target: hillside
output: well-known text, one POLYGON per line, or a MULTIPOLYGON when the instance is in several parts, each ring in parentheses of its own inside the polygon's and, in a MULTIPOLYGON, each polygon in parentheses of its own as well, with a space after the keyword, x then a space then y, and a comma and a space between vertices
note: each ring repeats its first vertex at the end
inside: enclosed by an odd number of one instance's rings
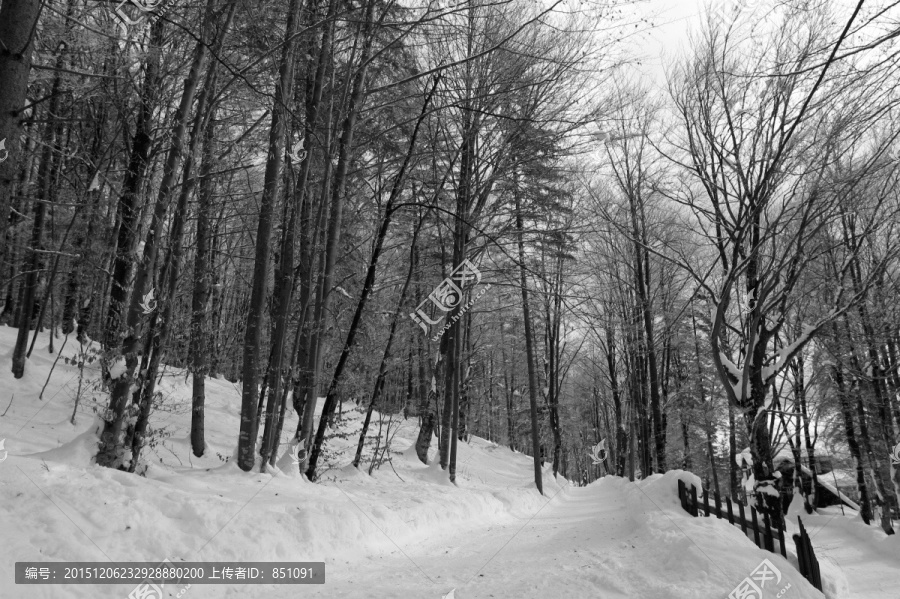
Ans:
MULTIPOLYGON (((418 422, 392 417, 391 461, 366 475, 373 448, 369 446, 360 471, 349 466, 360 425, 360 413, 353 404, 345 405, 340 430, 347 435, 328 442, 330 468, 315 486, 291 471, 289 457, 279 462, 286 472, 243 473, 230 460, 239 416, 239 388, 225 380, 209 380, 207 411, 208 456, 197 460, 189 446, 189 389, 183 372, 168 370, 163 380, 164 406, 154 414, 152 426, 166 432, 148 454, 150 465, 143 477, 90 464, 97 422, 89 392, 80 402, 74 427, 71 422, 79 370, 60 359, 41 400, 37 399, 53 361, 44 335, 38 342, 24 378, 16 381, 7 371, 0 373, 0 414, 15 397, 0 422, 0 439, 6 439, 7 458, 0 466, 0 598, 85 598, 126 597, 131 588, 124 585, 16 586, 13 581, 13 562, 26 560, 121 561, 325 561, 327 583, 317 586, 194 585, 190 589, 166 588, 167 596, 208 597, 443 597, 455 588, 455 599, 498 597, 706 598, 724 597, 765 558, 777 567, 792 599, 821 597, 784 558, 757 549, 739 530, 715 519, 691 518, 680 509, 675 491, 678 477, 700 484, 692 474, 676 471, 635 483, 609 476, 581 489, 545 473, 545 498, 533 489, 530 458, 476 437, 460 445, 460 477, 455 486, 438 467, 421 465, 411 448, 418 422)), ((849 597, 841 570, 823 563, 830 597, 849 597)), ((0 331, 0 356, 9 355, 15 331, 3 327, 0 331)), ((88 368, 82 388, 92 389, 96 370, 88 368)))

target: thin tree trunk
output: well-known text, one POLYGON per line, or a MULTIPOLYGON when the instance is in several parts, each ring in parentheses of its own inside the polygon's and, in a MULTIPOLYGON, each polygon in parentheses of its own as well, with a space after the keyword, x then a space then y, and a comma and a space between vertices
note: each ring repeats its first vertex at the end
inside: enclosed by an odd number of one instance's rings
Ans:
MULTIPOLYGON (((307 185, 311 164, 311 152, 307 151, 301 161, 294 199, 289 208, 289 217, 285 227, 280 252, 280 261, 276 275, 276 290, 273 313, 272 358, 268 376, 271 387, 266 413, 261 452, 261 472, 265 471, 267 463, 271 458, 276 439, 275 433, 280 405, 284 380, 284 346, 294 284, 294 251, 296 232, 297 209, 304 210, 304 204, 308 202, 307 185)), ((308 98, 304 141, 312 139, 315 131, 325 75, 330 59, 331 37, 334 25, 330 17, 324 25, 321 47, 311 98, 308 98)))
MULTIPOLYGON (((142 305, 147 293, 146 287, 156 262, 160 232, 174 189, 177 170, 182 154, 182 147, 188 118, 208 50, 207 46, 202 39, 196 44, 190 70, 185 82, 179 105, 173 119, 171 142, 164 167, 162 178, 148 233, 144 243, 143 255, 136 274, 126 319, 127 333, 119 355, 125 362, 125 371, 113 381, 109 401, 109 419, 105 423, 97 456, 97 463, 110 467, 119 467, 123 461, 124 441, 123 436, 126 417, 126 407, 132 386, 141 382, 135 376, 139 358, 138 351, 143 333, 140 329, 147 305, 142 305)), ((160 19, 153 23, 154 28, 164 20, 160 19)))
MULTIPOLYGON (((63 123, 60 113, 62 97, 62 80, 61 71, 65 68, 68 45, 62 44, 54 62, 56 71, 50 93, 50 101, 47 112, 42 143, 43 147, 38 177, 38 196, 34 202, 33 211, 34 216, 31 236, 30 259, 27 266, 19 318, 17 336, 12 357, 12 372, 15 378, 21 378, 24 374, 29 329, 32 322, 40 267, 44 221, 48 205, 52 203, 54 194, 52 186, 54 174, 58 172, 58 158, 61 151, 61 139, 63 131, 63 123)), ((73 1, 69 0, 67 8, 67 16, 71 17, 73 10, 73 1)), ((39 318, 35 325, 35 336, 41 325, 39 318)), ((63 35, 69 32, 70 26, 67 20, 63 35)), ((6 227, 6 216, 0 223, 0 227, 6 227)), ((0 204, 8 205, 7 201, 0 197, 0 204)), ((25 17, 25 12, 11 15, 25 17)), ((40 311, 42 316, 45 302, 42 302, 40 311)), ((0 93, 0 104, 6 94, 0 93)), ((14 71, 9 74, 15 77, 18 74, 14 71)), ((0 35, 7 33, 0 28, 0 35)), ((48 282, 48 293, 52 284, 48 282)), ((0 180, 0 194, 3 186, 0 180)))
MULTIPOLYGON (((713 411, 713 399, 710 395, 705 418, 706 422, 705 430, 707 446, 707 452, 714 485, 717 490, 720 488, 715 461, 715 454, 713 440, 713 435, 714 429, 711 415, 713 411)), ((700 394, 701 403, 706 403, 705 387, 703 383, 703 372, 700 357, 700 345, 697 333, 696 320, 695 314, 692 309, 691 313, 692 329, 693 340, 694 338, 695 360, 697 368, 698 384, 698 390, 700 394)), ((730 470, 733 478, 734 476, 734 455, 730 457, 732 465, 730 470)), ((730 495, 735 496, 734 482, 732 480, 730 495)), ((732 434, 734 433, 733 417, 730 420, 732 434)), ((734 445, 732 442, 730 451, 734 453, 734 445)), ((730 415, 733 413, 729 410, 730 415)))
MULTIPOLYGON (((353 78, 352 87, 338 145, 338 158, 332 188, 327 236, 313 320, 314 331, 310 351, 311 380, 305 403, 300 438, 306 440, 309 447, 318 395, 317 391, 323 368, 322 331, 329 308, 334 278, 334 272, 340 240, 345 186, 356 123, 365 98, 368 63, 373 41, 374 0, 367 0, 361 36, 363 44, 358 70, 353 78)), ((305 469, 309 478, 314 478, 315 468, 313 453, 317 459, 321 443, 318 432, 308 460, 301 460, 300 466, 301 472, 305 469)), ((323 406, 322 419, 318 427, 324 439, 324 429, 333 409, 332 404, 329 411, 323 406)), ((364 289, 363 294, 367 296, 368 290, 364 289)), ((388 223, 391 217, 386 214, 388 223)))
MULTIPOLYGON (((337 388, 356 336, 366 304, 374 283, 377 266, 397 201, 403 189, 406 173, 413 156, 420 127, 427 114, 427 109, 440 81, 440 74, 435 79, 433 86, 423 104, 422 110, 411 135, 407 154, 394 180, 390 194, 385 206, 385 216, 378 231, 360 297, 325 398, 319 423, 309 457, 307 475, 310 480, 315 480, 317 461, 321 451, 326 429, 335 407, 337 388)), ((369 0, 366 10, 366 23, 364 30, 366 45, 363 51, 361 70, 355 83, 353 97, 341 141, 341 148, 333 200, 338 205, 337 214, 331 215, 340 220, 340 197, 343 193, 344 182, 352 141, 355 117, 362 99, 363 88, 365 84, 365 67, 371 44, 370 31, 374 8, 374 0, 369 0)), ((322 278, 327 286, 331 285, 329 271, 333 271, 333 264, 326 258, 326 276, 322 278)), ((336 247, 330 247, 329 253, 336 252, 336 247)), ((313 407, 307 407, 311 414, 313 407)))
MULTIPOLYGON (((634 239, 635 279, 643 327, 638 337, 641 341, 641 349, 646 356, 647 362, 649 396, 652 435, 658 472, 665 472, 665 434, 662 423, 657 362, 653 326, 652 306, 649 296, 649 283, 650 279, 649 264, 645 264, 645 252, 642 251, 639 239, 646 245, 647 241, 643 218, 643 204, 641 204, 639 217, 637 205, 640 200, 629 193, 629 201, 632 224, 632 234, 634 239)), ((649 476, 652 471, 648 466, 642 476, 649 476)), ((648 434, 643 441, 648 445, 650 440, 648 434)))
POLYGON ((370 401, 359 438, 357 449, 353 463, 354 468, 358 468, 360 462, 366 436, 373 412, 384 386, 391 349, 396 330, 404 304, 409 284, 412 278, 416 262, 415 258, 417 237, 422 223, 421 219, 414 232, 412 239, 408 272, 400 293, 396 308, 393 314, 386 344, 381 361, 370 401))
POLYGON ((817 509, 817 500, 816 489, 818 482, 817 466, 814 448, 810 434, 809 417, 807 410, 805 378, 804 375, 804 363, 802 355, 798 354, 794 361, 795 365, 795 395, 798 401, 800 414, 802 421, 802 429, 809 467, 811 474, 811 488, 807 499, 810 511, 817 509))
MULTIPOLYGON (((884 387, 884 380, 873 327, 870 320, 865 300, 858 302, 857 309, 863 334, 863 340, 868 359, 867 369, 863 370, 857 359, 854 349, 850 346, 851 364, 858 373, 857 380, 865 376, 871 389, 874 408, 873 412, 877 415, 875 429, 880 431, 885 448, 889 451, 893 444, 891 419, 888 409, 887 391, 884 387)), ((892 498, 882 480, 882 472, 878 452, 873 452, 868 437, 868 425, 860 394, 858 401, 858 409, 860 421, 860 432, 873 474, 879 499, 883 502, 882 517, 882 527, 888 535, 894 533, 891 520, 892 498)), ((858 250, 860 243, 856 237, 854 215, 842 215, 842 229, 845 245, 851 250, 858 250)), ((862 291, 862 275, 855 251, 850 262, 850 274, 854 292, 859 295, 862 291)), ((900 485, 894 485, 894 500, 900 503, 900 485)), ((847 339, 851 340, 849 321, 845 313, 844 320, 847 330, 847 339)))
POLYGON ((238 451, 238 466, 244 471, 250 471, 254 467, 258 422, 257 418, 259 361, 264 306, 268 287, 268 274, 271 236, 275 203, 280 195, 287 115, 285 107, 293 104, 294 90, 294 70, 301 4, 301 0, 290 0, 279 72, 279 80, 275 89, 262 197, 260 202, 250 303, 247 310, 242 360, 242 401, 238 451))
POLYGON ((856 356, 856 352, 851 342, 852 338, 848 318, 845 313, 844 319, 846 338, 850 344, 848 348, 848 353, 850 357, 850 363, 855 379, 853 386, 856 391, 856 407, 859 429, 859 434, 861 449, 866 455, 875 487, 876 498, 882 503, 881 524, 886 534, 894 534, 890 516, 890 504, 887 500, 886 489, 881 474, 881 464, 872 446, 869 433, 869 425, 863 398, 861 371, 859 362, 856 356))
MULTIPOLYGON (((417 456, 423 464, 428 464, 428 455, 436 421, 436 404, 432 401, 433 389, 439 388, 437 380, 439 374, 437 365, 432 370, 432 381, 430 385, 427 376, 426 364, 430 359, 424 336, 418 335, 417 340, 418 369, 419 387, 419 406, 420 426, 415 446, 417 456)), ((421 278, 419 272, 419 260, 420 252, 417 246, 412 246, 412 258, 414 262, 414 270, 416 278, 416 285, 415 304, 420 306, 422 299, 421 278)))
MULTIPOLYGON (((215 136, 216 124, 216 106, 211 106, 204 133, 202 162, 200 172, 196 229, 196 245, 194 265, 194 284, 192 289, 189 353, 189 361, 192 378, 192 393, 191 442, 192 451, 196 457, 202 457, 206 449, 205 436, 205 380, 209 370, 208 354, 210 350, 209 336, 207 330, 207 313, 210 294, 212 272, 211 253, 211 218, 215 186, 212 175, 217 145, 215 136)), ((213 83, 209 83, 210 93, 214 93, 213 83)))
POLYGON ((626 461, 629 455, 628 448, 629 439, 625 429, 625 423, 622 408, 621 395, 616 368, 615 339, 615 332, 609 324, 606 328, 606 358, 610 381, 611 393, 613 400, 615 427, 615 454, 616 458, 615 465, 615 476, 624 477, 626 469, 626 461))
POLYGON ((523 311, 523 323, 525 335, 526 357, 528 375, 532 442, 535 484, 539 492, 543 495, 541 460, 537 402, 537 385, 534 361, 534 351, 531 327, 525 260, 523 220, 518 191, 516 188, 515 193, 516 222, 520 283, 523 311))
POLYGON ((129 163, 123 179, 121 196, 116 204, 118 226, 112 278, 104 330, 104 341, 109 349, 119 344, 123 313, 128 295, 134 259, 133 250, 137 236, 141 209, 141 190, 147 173, 152 143, 151 135, 153 114, 162 79, 159 70, 165 20, 159 18, 151 24, 149 48, 137 117, 129 155, 129 163))
POLYGON ((729 480, 732 497, 744 501, 742 490, 739 484, 739 478, 737 472, 736 458, 737 454, 736 426, 734 408, 729 400, 728 405, 729 429, 729 480))

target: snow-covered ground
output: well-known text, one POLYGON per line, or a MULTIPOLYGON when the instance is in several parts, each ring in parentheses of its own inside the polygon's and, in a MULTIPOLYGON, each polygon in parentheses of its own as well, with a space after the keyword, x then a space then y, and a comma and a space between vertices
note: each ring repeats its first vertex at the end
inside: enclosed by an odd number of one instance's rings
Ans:
MULTIPOLYGON (((454 590, 453 599, 496 598, 725 598, 767 558, 782 577, 765 585, 764 598, 800 599, 821 597, 787 560, 756 548, 738 529, 716 519, 690 518, 677 504, 676 479, 700 481, 688 473, 672 472, 635 484, 612 476, 580 489, 544 473, 545 497, 533 488, 531 459, 479 438, 459 446, 459 484, 451 484, 441 469, 420 464, 411 448, 418 423, 394 416, 391 462, 367 475, 372 448, 368 446, 361 471, 349 467, 361 419, 353 404, 344 405, 341 436, 328 443, 327 470, 316 485, 292 473, 289 457, 281 461, 285 472, 242 473, 231 460, 238 428, 239 387, 221 379, 207 384, 207 456, 198 460, 189 452, 190 388, 182 371, 168 371, 160 388, 166 397, 164 410, 157 411, 150 425, 169 434, 146 454, 151 464, 144 477, 90 465, 96 422, 92 407, 102 404, 103 396, 88 383, 73 427, 70 423, 79 371, 60 360, 41 401, 37 399, 55 357, 47 352, 47 335, 40 336, 24 379, 14 380, 8 370, 15 330, 0 327, 0 415, 15 396, 0 424, 8 458, 0 463, 0 598, 126 598, 135 585, 15 586, 12 569, 16 561, 325 561, 326 584, 305 586, 195 585, 188 589, 166 585, 168 596, 191 598, 385 597, 440 598, 454 590)), ((874 599, 900 597, 900 544, 846 517, 828 515, 804 517, 820 556, 829 598, 874 599)), ((297 423, 292 413, 284 427, 286 439, 297 423)), ((75 350, 69 344, 63 355, 71 358, 75 350)), ((379 430, 377 414, 371 432, 379 430)))
POLYGON ((842 577, 846 580, 846 591, 842 596, 865 599, 900 599, 900 535, 886 536, 877 524, 866 526, 854 511, 845 508, 843 514, 839 506, 820 509, 816 514, 809 515, 800 510, 792 510, 788 532, 796 532, 797 514, 801 517, 814 548, 822 570, 828 569, 836 580, 842 577))

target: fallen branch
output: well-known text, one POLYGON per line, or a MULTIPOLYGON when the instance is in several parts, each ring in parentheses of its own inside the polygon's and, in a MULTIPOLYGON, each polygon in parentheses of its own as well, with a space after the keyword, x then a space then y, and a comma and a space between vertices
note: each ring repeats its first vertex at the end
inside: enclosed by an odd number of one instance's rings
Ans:
POLYGON ((45 382, 39 395, 39 400, 42 400, 43 393, 44 393, 58 361, 64 350, 69 334, 66 334, 62 345, 54 361, 47 378, 45 382))

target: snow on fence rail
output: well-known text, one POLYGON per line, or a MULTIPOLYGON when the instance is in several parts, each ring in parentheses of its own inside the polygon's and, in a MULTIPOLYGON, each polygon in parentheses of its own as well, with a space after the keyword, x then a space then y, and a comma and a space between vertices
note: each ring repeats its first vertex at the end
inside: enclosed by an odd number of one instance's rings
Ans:
POLYGON ((738 511, 735 515, 732 500, 726 496, 726 506, 727 510, 723 510, 722 502, 718 493, 714 493, 714 504, 710 506, 709 490, 704 489, 702 495, 703 505, 698 500, 696 486, 691 485, 689 492, 684 482, 679 480, 678 491, 682 507, 693 516, 698 516, 701 507, 706 517, 714 513, 719 519, 726 519, 732 524, 740 526, 743 532, 747 535, 748 529, 752 531, 754 543, 759 547, 775 553, 774 544, 776 538, 779 542, 782 556, 786 556, 784 533, 783 528, 772 528, 768 515, 763 514, 763 526, 760 526, 757 512, 754 507, 749 507, 751 519, 746 518, 744 504, 737 502, 738 511))
MULTIPOLYGON (((682 508, 693 516, 699 517, 701 510, 706 518, 712 514, 721 519, 727 519, 729 523, 738 526, 760 548, 775 553, 775 539, 779 542, 781 555, 787 558, 783 523, 773 529, 769 516, 763 513, 763 526, 760 525, 757 510, 750 505, 750 519, 746 518, 744 505, 737 501, 738 513, 736 514, 730 497, 725 497, 725 509, 718 493, 713 493, 714 504, 710 504, 709 490, 703 488, 702 503, 698 500, 697 488, 692 484, 689 491, 684 481, 678 480, 678 493, 682 508), (751 538, 748 530, 752 532, 751 538)), ((800 535, 793 535, 800 566, 800 573, 816 588, 821 591, 822 586, 818 563, 811 543, 800 521, 800 535)))

